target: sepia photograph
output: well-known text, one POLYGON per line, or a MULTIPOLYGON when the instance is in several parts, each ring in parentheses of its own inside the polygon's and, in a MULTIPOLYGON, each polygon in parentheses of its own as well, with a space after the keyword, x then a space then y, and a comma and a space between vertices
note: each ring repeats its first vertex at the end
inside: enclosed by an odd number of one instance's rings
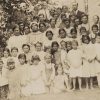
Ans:
POLYGON ((100 0, 0 0, 0 100, 100 100, 100 0))

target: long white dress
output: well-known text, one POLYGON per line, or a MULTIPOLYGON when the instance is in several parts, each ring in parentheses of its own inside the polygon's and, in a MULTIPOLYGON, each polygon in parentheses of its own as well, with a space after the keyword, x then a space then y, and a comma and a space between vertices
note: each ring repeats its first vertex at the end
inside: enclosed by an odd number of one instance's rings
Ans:
POLYGON ((73 50, 73 49, 69 51, 67 55, 67 58, 68 62, 67 60, 69 67, 70 65, 69 74, 70 72, 70 77, 74 77, 72 78, 77 77, 82 77, 82 51, 78 49, 77 50, 73 50))
POLYGON ((96 71, 95 62, 95 51, 94 44, 90 44, 92 43, 88 44, 83 44, 82 47, 83 51, 83 55, 84 59, 83 60, 83 68, 82 69, 83 77, 92 77, 96 75, 96 71), (92 60, 92 62, 87 61, 89 60, 92 60))
POLYGON ((96 43, 95 46, 96 54, 96 58, 97 60, 95 60, 96 72, 97 74, 100 73, 100 62, 98 60, 100 60, 100 44, 98 43, 96 43))
POLYGON ((30 66, 31 78, 31 83, 30 87, 31 89, 31 93, 32 95, 37 94, 42 94, 46 93, 45 84, 46 78, 45 73, 44 64, 43 66, 40 62, 38 65, 34 65, 30 66))

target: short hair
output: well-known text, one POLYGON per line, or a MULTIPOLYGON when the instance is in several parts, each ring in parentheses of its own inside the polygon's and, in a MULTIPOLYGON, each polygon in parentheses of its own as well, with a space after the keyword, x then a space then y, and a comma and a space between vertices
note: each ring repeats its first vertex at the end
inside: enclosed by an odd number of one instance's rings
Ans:
POLYGON ((14 49, 15 50, 18 52, 18 48, 16 47, 12 47, 11 49, 11 53, 14 49))
POLYGON ((20 53, 22 54, 19 54, 18 59, 25 59, 25 63, 26 61, 26 55, 24 53, 20 53))
POLYGON ((48 33, 51 33, 53 37, 53 35, 54 35, 52 31, 50 30, 46 32, 46 37, 48 33))
POLYGON ((59 35, 61 31, 64 31, 66 33, 65 29, 61 28, 59 30, 59 35))
POLYGON ((38 41, 34 46, 36 47, 37 44, 40 44, 42 46, 44 45, 42 43, 38 41))
POLYGON ((54 47, 52 46, 57 45, 59 48, 59 45, 57 41, 53 41, 55 42, 52 42, 51 47, 54 47))
POLYGON ((35 62, 33 61, 36 60, 41 61, 39 56, 37 55, 33 56, 32 55, 31 62, 35 62))
POLYGON ((10 57, 10 50, 7 48, 6 48, 2 51, 5 52, 5 51, 8 52, 8 53, 10 57))
POLYGON ((29 49, 30 51, 30 45, 26 44, 23 44, 22 46, 22 50, 26 45, 29 49))
POLYGON ((98 31, 98 26, 97 25, 93 25, 92 28, 93 31, 93 28, 97 28, 98 31))
POLYGON ((84 40, 85 38, 90 42, 91 39, 90 38, 88 35, 83 35, 82 37, 82 41, 84 44, 84 40))
POLYGON ((77 35, 77 30, 74 28, 73 27, 70 31, 71 35, 74 31, 77 35))

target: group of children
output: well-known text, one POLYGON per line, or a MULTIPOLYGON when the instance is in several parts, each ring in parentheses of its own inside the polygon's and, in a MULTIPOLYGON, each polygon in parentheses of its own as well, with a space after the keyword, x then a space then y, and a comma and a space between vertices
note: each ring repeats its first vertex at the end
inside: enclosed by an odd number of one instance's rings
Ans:
POLYGON ((97 15, 93 16, 93 22, 91 26, 89 22, 88 14, 79 10, 78 9, 78 3, 74 2, 72 3, 72 7, 71 11, 65 4, 61 7, 53 7, 56 5, 51 6, 47 0, 42 0, 44 1, 38 0, 34 1, 33 3, 29 0, 20 1, 20 0, 15 1, 7 2, 12 4, 6 7, 12 6, 7 13, 7 9, 1 12, 0 13, 3 16, 0 16, 0 73, 0 99, 17 100, 21 98, 25 98, 30 97, 37 94, 60 93, 73 91, 79 88, 79 90, 88 89, 93 89, 95 83, 100 89, 100 51, 99 53, 100 47, 100 29, 99 16, 97 15), (5 14, 9 16, 5 23, 3 18, 5 14), (3 23, 6 25, 2 26, 2 24, 3 23))

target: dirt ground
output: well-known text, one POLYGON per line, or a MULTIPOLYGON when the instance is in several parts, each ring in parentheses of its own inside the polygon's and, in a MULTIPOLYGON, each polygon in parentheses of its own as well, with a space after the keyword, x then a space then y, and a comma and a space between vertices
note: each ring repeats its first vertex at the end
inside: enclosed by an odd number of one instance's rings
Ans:
POLYGON ((37 95, 33 97, 25 99, 23 97, 23 100, 100 100, 100 89, 96 89, 98 88, 91 90, 86 90, 78 91, 78 90, 73 92, 69 92, 60 94, 50 94, 46 95, 48 94, 44 95, 37 95))

